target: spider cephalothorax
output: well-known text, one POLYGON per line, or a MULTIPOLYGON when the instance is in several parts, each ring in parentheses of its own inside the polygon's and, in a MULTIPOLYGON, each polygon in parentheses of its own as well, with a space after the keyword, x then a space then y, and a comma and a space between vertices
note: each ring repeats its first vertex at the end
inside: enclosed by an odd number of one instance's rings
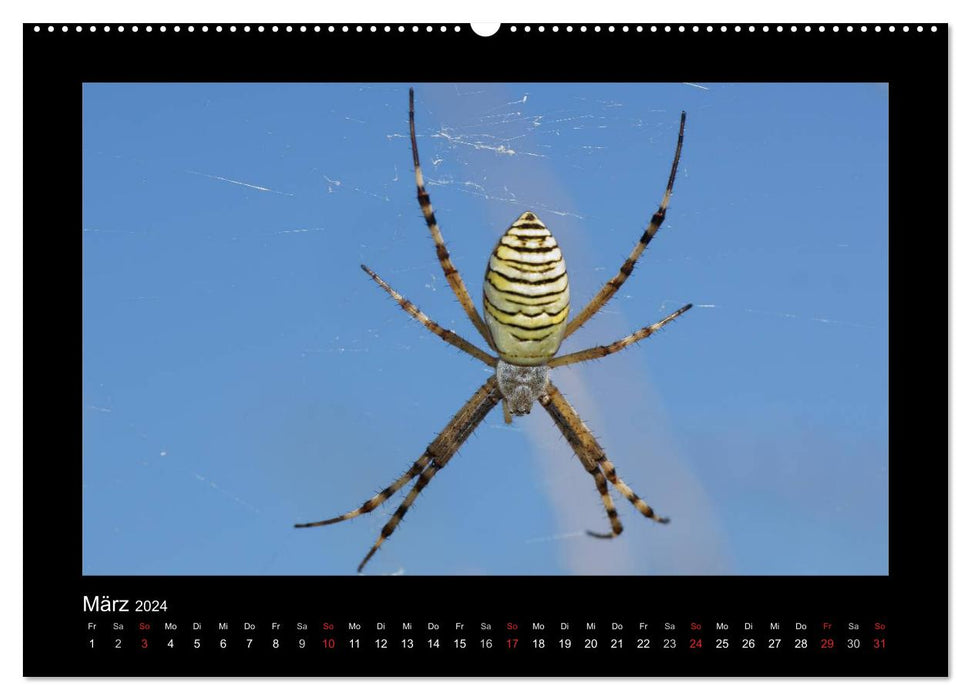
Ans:
POLYGON ((515 415, 524 415, 530 413, 533 402, 538 400, 546 395, 549 382, 549 367, 545 365, 526 366, 509 364, 500 359, 496 366, 496 379, 505 404, 508 408, 507 414, 507 422, 512 422, 508 417, 509 412, 515 415))
POLYGON ((359 572, 387 538, 391 535, 418 495, 494 407, 502 401, 506 423, 514 416, 528 414, 535 400, 544 407, 594 480, 611 524, 611 533, 587 533, 606 538, 618 536, 623 530, 607 486, 608 482, 645 516, 657 522, 667 523, 619 477, 594 436, 549 378, 550 369, 609 355, 644 339, 691 308, 689 303, 655 324, 643 328, 611 344, 557 356, 561 341, 577 330, 611 298, 630 275, 639 256, 649 244, 665 218, 679 162, 684 135, 685 115, 682 111, 677 144, 664 196, 648 227, 621 268, 569 323, 570 295, 565 263, 555 238, 533 212, 524 212, 502 236, 490 256, 483 287, 484 321, 476 309, 458 271, 452 263, 439 228, 424 183, 418 154, 414 117, 414 92, 409 90, 409 129, 419 204, 431 234, 445 277, 473 325, 498 357, 480 349, 451 330, 443 329, 366 266, 361 267, 406 311, 440 338, 497 370, 495 374, 478 389, 404 475, 356 509, 334 518, 295 526, 310 527, 337 523, 371 511, 412 481, 416 482, 382 530, 377 540, 358 567, 359 572))

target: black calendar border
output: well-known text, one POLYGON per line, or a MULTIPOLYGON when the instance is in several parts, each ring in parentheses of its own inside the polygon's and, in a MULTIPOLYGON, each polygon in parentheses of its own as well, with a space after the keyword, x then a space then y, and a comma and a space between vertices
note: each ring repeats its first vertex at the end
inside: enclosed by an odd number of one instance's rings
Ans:
MULTIPOLYGON (((627 25, 543 25, 504 26, 494 38, 477 37, 467 25, 384 31, 385 25, 241 25, 151 25, 96 25, 24 25, 24 221, 25 275, 25 413, 51 436, 42 443, 24 440, 24 674, 34 676, 140 675, 507 676, 849 675, 936 676, 948 674, 948 457, 944 400, 931 402, 930 332, 946 326, 949 293, 944 265, 948 226, 948 26, 939 25, 849 25, 782 25, 727 25, 627 25), (81 107, 82 83, 102 81, 256 81, 323 82, 376 81, 497 81, 884 82, 890 85, 890 339, 890 575, 880 577, 84 577, 81 572, 81 107), (332 617, 336 620, 400 619, 400 600, 415 601, 415 618, 518 620, 608 620, 633 606, 655 619, 746 615, 759 619, 828 616, 885 620, 890 641, 886 653, 858 657, 778 655, 672 657, 661 663, 600 655, 601 663, 575 663, 567 656, 493 655, 391 656, 379 666, 349 655, 332 664, 275 656, 175 657, 162 668, 150 655, 127 657, 123 666, 81 654, 84 594, 168 600, 175 616, 230 614, 332 617), (62 362, 39 361, 29 350, 43 344, 45 359, 59 348, 62 362)), ((826 227, 826 201, 812 214, 826 227)))

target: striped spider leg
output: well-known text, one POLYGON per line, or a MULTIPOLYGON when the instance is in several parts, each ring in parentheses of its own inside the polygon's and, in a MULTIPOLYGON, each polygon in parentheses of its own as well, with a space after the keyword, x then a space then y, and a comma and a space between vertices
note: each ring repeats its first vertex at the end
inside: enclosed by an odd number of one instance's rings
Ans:
POLYGON ((597 346, 581 351, 555 357, 549 362, 549 367, 554 368, 600 358, 619 351, 650 336, 654 333, 692 308, 694 304, 687 304, 656 323, 642 328, 615 342, 604 346, 597 346))
POLYGON ((619 289, 631 274, 638 259, 649 244, 665 219, 682 151, 686 113, 682 111, 680 121, 679 134, 676 149, 665 192, 660 205, 640 239, 615 276, 608 281, 583 310, 571 319, 563 337, 568 337, 578 329, 597 312, 619 289))
POLYGON ((593 477, 604 504, 611 526, 611 533, 602 534, 587 530, 587 534, 599 538, 611 538, 620 535, 623 529, 606 486, 607 480, 646 517, 663 524, 669 523, 669 519, 661 517, 620 478, 598 442, 573 408, 559 390, 550 382, 547 387, 547 394, 539 399, 540 404, 545 408, 584 466, 593 477))
POLYGON ((490 255, 483 285, 483 317, 478 313, 444 243, 423 180, 416 142, 414 115, 414 92, 409 90, 409 125, 419 204, 436 247, 436 252, 446 277, 463 310, 498 358, 474 345, 457 334, 438 325, 364 264, 361 268, 410 315, 443 340, 494 369, 496 373, 475 392, 406 473, 356 509, 330 519, 295 525, 302 528, 334 524, 372 511, 415 479, 414 483, 358 567, 359 572, 394 531, 419 494, 452 457, 492 409, 502 401, 505 421, 529 413, 534 401, 543 406, 594 481, 611 524, 611 533, 587 533, 598 538, 617 537, 623 529, 608 488, 609 483, 645 516, 659 523, 667 523, 617 475, 615 468, 590 430, 549 378, 550 369, 604 357, 644 340, 691 308, 690 303, 652 325, 640 329, 615 342, 556 357, 562 341, 602 308, 630 275, 637 260, 663 223, 671 195, 683 143, 685 116, 682 112, 675 156, 662 203, 635 248, 618 272, 569 323, 570 295, 565 261, 554 237, 534 213, 525 211, 503 234, 490 255))
POLYGON ((419 157, 416 137, 414 103, 414 89, 409 88, 409 125, 410 139, 417 190, 417 198, 423 215, 436 247, 436 252, 446 279, 467 315, 479 333, 490 347, 495 348, 488 330, 473 302, 458 271, 453 264, 439 228, 429 196, 425 188, 419 157))
POLYGON ((394 531, 416 498, 438 471, 442 469, 490 411, 496 406, 501 398, 495 377, 490 377, 456 413, 436 439, 432 441, 421 456, 404 475, 356 509, 331 519, 295 525, 299 528, 322 526, 344 521, 372 511, 418 476, 417 481, 390 519, 383 527, 378 538, 357 568, 359 573, 381 545, 394 531))

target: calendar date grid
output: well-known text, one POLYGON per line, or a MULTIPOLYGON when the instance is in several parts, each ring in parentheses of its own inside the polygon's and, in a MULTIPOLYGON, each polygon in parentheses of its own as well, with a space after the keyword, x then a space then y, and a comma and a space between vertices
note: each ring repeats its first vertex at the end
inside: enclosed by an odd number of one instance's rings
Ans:
POLYGON ((223 619, 173 620, 154 616, 136 620, 88 619, 83 624, 86 650, 101 652, 235 652, 363 654, 388 652, 517 653, 568 653, 711 654, 756 651, 833 654, 886 650, 888 642, 887 623, 882 620, 783 619, 760 621, 738 621, 679 619, 586 620, 511 618, 504 620, 339 620, 335 618, 273 619, 223 619))

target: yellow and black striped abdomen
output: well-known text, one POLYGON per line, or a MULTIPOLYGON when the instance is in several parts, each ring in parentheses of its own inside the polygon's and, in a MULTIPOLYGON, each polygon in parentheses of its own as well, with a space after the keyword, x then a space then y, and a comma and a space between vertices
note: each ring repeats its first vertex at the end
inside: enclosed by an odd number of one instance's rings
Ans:
POLYGON ((522 365, 544 365, 551 359, 558 349, 565 331, 570 299, 566 266, 557 242, 541 221, 532 212, 524 212, 502 237, 490 257, 484 284, 484 318, 501 359, 511 364, 522 365))

